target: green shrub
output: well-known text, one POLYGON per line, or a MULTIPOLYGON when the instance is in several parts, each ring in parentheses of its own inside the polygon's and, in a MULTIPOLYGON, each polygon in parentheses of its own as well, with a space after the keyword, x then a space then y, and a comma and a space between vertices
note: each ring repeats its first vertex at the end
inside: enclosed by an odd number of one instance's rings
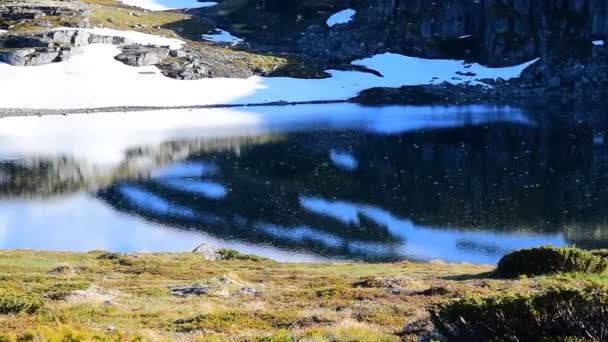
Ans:
POLYGON ((463 341, 562 341, 592 340, 606 341, 608 337, 608 287, 590 286, 580 289, 563 288, 559 289, 551 289, 538 295, 503 294, 483 298, 471 297, 436 305, 430 310, 434 325, 440 332, 452 340, 463 341))
POLYGON ((597 249, 595 250, 590 250, 589 252, 594 255, 605 259, 608 258, 608 249, 597 249))
POLYGON ((35 313, 42 305, 42 300, 37 296, 18 292, 9 290, 0 289, 0 315, 11 314, 25 313, 30 314, 35 313))
POLYGON ((558 248, 550 246, 544 246, 539 248, 524 249, 516 251, 506 255, 500 260, 496 271, 499 276, 506 277, 517 277, 521 275, 533 276, 546 274, 579 272, 582 273, 602 273, 608 268, 608 260, 595 255, 590 252, 572 247, 568 247, 558 248))
POLYGON ((221 260, 231 260, 252 261, 262 261, 267 259, 255 255, 251 255, 243 254, 238 251, 224 248, 225 249, 221 249, 217 250, 217 254, 219 254, 221 258, 221 260))
POLYGON ((112 252, 102 252, 101 254, 97 256, 97 259, 102 260, 117 260, 121 258, 121 254, 112 252))

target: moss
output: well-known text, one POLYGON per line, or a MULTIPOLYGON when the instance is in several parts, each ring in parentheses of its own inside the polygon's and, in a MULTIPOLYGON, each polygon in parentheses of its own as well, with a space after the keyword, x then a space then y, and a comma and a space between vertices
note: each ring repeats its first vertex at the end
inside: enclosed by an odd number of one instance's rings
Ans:
POLYGON ((525 249, 519 250, 506 255, 499 261, 496 272, 499 276, 512 278, 523 275, 532 276, 547 274, 580 272, 581 273, 604 273, 608 267, 608 260, 602 258, 586 251, 572 247, 557 248, 550 246, 544 246, 539 248, 525 249))
POLYGON ((39 310, 42 306, 42 300, 37 296, 25 293, 15 290, 8 290, 0 289, 0 315, 25 313, 28 314, 32 314, 39 310))
POLYGON ((115 332, 111 334, 106 334, 90 330, 78 329, 70 326, 50 327, 43 326, 38 328, 17 334, 12 334, 0 335, 0 342, 15 342, 38 341, 59 341, 66 342, 89 341, 119 341, 123 342, 130 341, 138 341, 143 340, 139 337, 135 336, 129 336, 121 333, 115 332))

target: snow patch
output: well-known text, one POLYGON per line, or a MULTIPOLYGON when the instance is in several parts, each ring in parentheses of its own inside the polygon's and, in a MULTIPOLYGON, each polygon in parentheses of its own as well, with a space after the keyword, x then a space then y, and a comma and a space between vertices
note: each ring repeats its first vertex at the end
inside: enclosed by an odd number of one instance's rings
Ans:
POLYGON ((519 77, 524 69, 538 61, 537 59, 516 66, 497 68, 491 68, 475 63, 465 63, 464 61, 456 60, 427 59, 407 56, 391 53, 384 53, 369 58, 353 61, 352 64, 361 66, 378 71, 384 76, 384 85, 390 87, 397 87, 401 85, 410 85, 425 84, 434 78, 435 82, 440 83, 445 81, 454 84, 484 85, 478 80, 485 79, 499 79, 508 80, 519 77), (466 74, 473 75, 475 76, 466 76, 466 74))
MULTIPOLYGON (((163 76, 155 66, 130 67, 113 58, 121 52, 116 46, 104 44, 93 44, 83 47, 83 53, 75 56, 64 62, 26 68, 0 63, 0 80, 12 85, 3 91, 0 108, 58 108, 62 109, 129 106, 185 106, 231 104, 260 104, 283 101, 296 102, 345 100, 357 95, 360 91, 374 87, 394 87, 446 82, 454 84, 483 84, 479 79, 490 78, 512 79, 519 76, 523 70, 537 60, 511 67, 499 68, 489 68, 476 64, 467 64, 462 61, 450 60, 432 60, 387 53, 356 61, 352 63, 378 71, 383 77, 364 72, 327 70, 331 77, 324 79, 299 79, 284 77, 269 78, 254 76, 247 79, 216 78, 187 81, 171 79, 163 76)), ((169 45, 173 48, 181 48, 182 41, 135 32, 103 29, 90 29, 92 33, 112 35, 120 34, 141 44, 169 45)))
POLYGON ((349 171, 352 171, 358 168, 358 163, 356 159, 350 153, 334 150, 330 150, 330 160, 339 168, 349 171))
POLYGON ((0 34, 9 33, 7 32, 9 31, 5 30, 0 29, 0 34))
POLYGON ((214 34, 208 34, 202 35, 203 39, 208 41, 220 43, 228 43, 234 45, 235 45, 245 40, 243 40, 243 39, 235 36, 224 30, 220 29, 216 29, 214 34))
POLYGON ((355 10, 351 9, 347 9, 336 13, 329 17, 329 18, 326 23, 328 27, 332 27, 336 25, 343 24, 345 24, 351 21, 356 14, 357 13, 355 10))
POLYGON ((472 35, 461 35, 463 36, 459 36, 458 39, 466 39, 472 37, 472 35))
POLYGON ((92 34, 104 36, 112 36, 126 38, 135 44, 146 45, 168 46, 172 49, 179 49, 186 43, 183 41, 178 39, 170 38, 134 31, 128 31, 105 28, 92 28, 90 29, 61 27, 53 29, 53 31, 84 31, 92 34))
POLYGON ((211 7, 217 5, 217 2, 200 2, 196 0, 118 0, 126 5, 141 8, 152 11, 162 11, 176 9, 201 8, 207 7, 211 7))
POLYGON ((596 40, 591 43, 595 46, 604 46, 605 43, 604 40, 596 40))

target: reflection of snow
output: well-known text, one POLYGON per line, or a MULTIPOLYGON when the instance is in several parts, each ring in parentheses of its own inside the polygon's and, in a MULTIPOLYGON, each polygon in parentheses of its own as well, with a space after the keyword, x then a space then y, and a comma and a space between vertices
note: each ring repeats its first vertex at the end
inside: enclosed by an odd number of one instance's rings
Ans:
POLYGON ((190 180, 174 179, 164 181, 160 184, 179 190, 202 195, 208 198, 213 199, 220 199, 225 197, 227 192, 226 188, 220 184, 213 182, 190 180))
POLYGON ((340 237, 333 234, 326 233, 320 230, 307 227, 285 227, 267 224, 258 224, 255 228, 275 237, 291 240, 297 242, 312 241, 323 244, 328 247, 332 247, 336 248, 347 244, 345 240, 340 237))
POLYGON ((213 175, 217 172, 217 166, 213 164, 201 162, 187 162, 183 163, 180 163, 168 166, 158 170, 152 172, 151 176, 155 178, 186 178, 206 176, 213 175))
POLYGON ((351 171, 356 169, 358 167, 358 163, 356 159, 349 153, 334 150, 330 150, 330 159, 334 164, 336 166, 343 169, 351 171))
MULTIPOLYGON (((304 130, 314 127, 322 127, 330 129, 351 129, 384 134, 394 134, 419 129, 432 129, 483 124, 493 122, 510 122, 528 125, 532 124, 520 110, 507 107, 472 106, 436 107, 397 106, 376 108, 347 104, 328 104, 324 105, 310 105, 221 109, 175 110, 133 112, 129 113, 107 113, 61 116, 29 117, 10 117, 0 119, 0 156, 11 158, 36 157, 69 157, 88 163, 91 168, 113 167, 126 160, 128 149, 159 145, 166 142, 191 139, 211 139, 225 137, 259 136, 268 134, 304 130)), ((182 164, 152 173, 156 177, 182 176, 199 176, 205 172, 213 172, 212 165, 201 166, 182 164)))
POLYGON ((253 245, 245 243, 218 239, 200 231, 189 231, 167 228, 133 216, 122 214, 103 204, 99 200, 84 194, 80 194, 59 200, 49 201, 30 201, 26 202, 16 201, 0 201, 0 249, 30 249, 72 251, 108 250, 119 252, 189 252, 202 243, 218 248, 232 248, 244 252, 287 262, 325 261, 325 259, 308 254, 281 250, 267 246, 253 245))
MULTIPOLYGON (((358 224, 360 215, 367 218, 384 227, 394 236, 402 239, 404 243, 399 246, 399 255, 428 260, 437 258, 449 261, 467 261, 479 263, 495 263, 503 253, 516 249, 539 246, 547 243, 559 246, 566 244, 561 235, 539 235, 516 233, 503 233, 455 230, 418 226, 409 220, 398 218, 383 209, 370 206, 341 201, 330 201, 325 199, 312 197, 301 197, 300 202, 303 208, 313 213, 334 218, 348 224, 358 224)), ((372 253, 374 248, 359 242, 348 246, 353 250, 372 253)))
POLYGON ((133 186, 124 185, 119 188, 120 193, 138 207, 152 212, 158 215, 165 215, 170 217, 189 218, 194 218, 195 215, 191 209, 175 205, 162 198, 150 193, 133 186))
POLYGON ((243 41, 243 39, 235 36, 224 30, 219 29, 215 29, 216 33, 212 34, 206 34, 201 36, 205 40, 213 42, 224 43, 236 44, 243 41))
POLYGON ((594 46, 604 46, 605 43, 604 40, 596 40, 592 42, 594 46))
POLYGON ((327 26, 332 27, 339 24, 344 24, 350 22, 353 18, 356 13, 356 11, 352 9, 347 9, 336 13, 331 16, 330 17, 326 22, 327 26))
POLYGON ((211 7, 217 5, 217 2, 200 2, 196 0, 118 0, 126 5, 146 9, 152 11, 162 11, 174 9, 202 8, 207 7, 211 7))
POLYGON ((308 197, 300 197, 300 205, 305 209, 311 212, 334 218, 348 224, 358 224, 359 222, 358 214, 359 210, 357 206, 346 202, 332 202, 324 200, 324 199, 308 197))

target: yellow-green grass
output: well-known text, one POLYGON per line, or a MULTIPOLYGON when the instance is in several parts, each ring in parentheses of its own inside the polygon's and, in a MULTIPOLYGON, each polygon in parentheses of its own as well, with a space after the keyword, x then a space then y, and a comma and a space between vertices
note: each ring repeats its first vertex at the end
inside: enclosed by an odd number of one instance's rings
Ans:
MULTIPOLYGON (((127 340, 138 337, 150 340, 193 340, 206 339, 258 341, 307 340, 317 341, 396 340, 406 324, 429 317, 425 309, 431 304, 468 295, 486 295, 503 291, 531 292, 566 282, 576 283, 589 280, 587 275, 575 275, 504 280, 491 278, 492 266, 483 265, 405 262, 390 264, 295 264, 243 258, 223 261, 207 261, 197 253, 133 254, 125 255, 105 254, 101 251, 85 253, 14 251, 0 251, 0 297, 9 293, 20 301, 40 305, 33 310, 0 314, 0 330, 9 340, 27 331, 44 336, 82 335, 84 341, 98 335, 111 340, 127 340), (213 287, 209 293, 201 296, 181 297, 171 294, 170 288, 195 284, 213 287), (242 288, 254 289, 253 293, 242 288)), ((605 281, 599 275, 592 280, 605 281)), ((404 338, 414 340, 416 335, 404 338)))

